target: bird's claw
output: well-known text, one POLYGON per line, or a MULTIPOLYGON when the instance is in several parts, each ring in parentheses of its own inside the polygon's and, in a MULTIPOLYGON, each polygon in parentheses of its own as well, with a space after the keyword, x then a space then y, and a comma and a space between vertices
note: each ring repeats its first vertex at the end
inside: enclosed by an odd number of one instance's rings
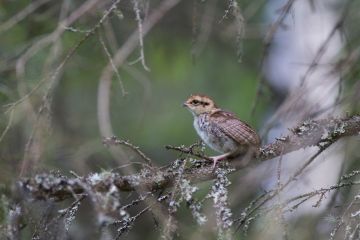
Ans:
POLYGON ((228 154, 224 154, 222 155, 210 157, 213 162, 213 165, 212 170, 214 171, 218 162, 218 161, 225 160, 227 158, 228 154))

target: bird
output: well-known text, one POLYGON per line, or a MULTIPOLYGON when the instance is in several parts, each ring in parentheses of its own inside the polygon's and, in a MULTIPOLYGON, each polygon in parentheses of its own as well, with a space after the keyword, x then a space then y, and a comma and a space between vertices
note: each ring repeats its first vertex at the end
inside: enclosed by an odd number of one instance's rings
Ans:
POLYGON ((260 144, 260 138, 254 129, 249 125, 237 117, 234 113, 218 108, 214 101, 208 96, 201 94, 191 95, 183 104, 193 115, 194 119, 193 125, 197 133, 205 144, 209 146, 212 149, 222 154, 220 155, 210 157, 213 162, 213 168, 215 168, 218 161, 219 161, 233 157, 243 155, 251 151, 256 154, 259 150, 260 144))

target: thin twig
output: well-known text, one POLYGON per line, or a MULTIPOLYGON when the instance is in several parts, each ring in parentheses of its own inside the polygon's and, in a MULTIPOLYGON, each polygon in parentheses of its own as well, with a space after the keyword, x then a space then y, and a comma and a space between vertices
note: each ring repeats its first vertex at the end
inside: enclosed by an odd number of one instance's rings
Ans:
POLYGON ((184 146, 178 146, 178 147, 170 145, 166 145, 165 148, 168 150, 172 150, 179 151, 179 152, 194 156, 199 158, 204 159, 211 161, 214 161, 209 157, 207 156, 202 152, 195 151, 195 148, 202 147, 202 143, 200 143, 198 142, 193 144, 188 147, 184 146))
POLYGON ((9 113, 9 119, 7 125, 3 131, 0 137, 0 144, 1 142, 11 127, 13 119, 13 117, 15 109, 11 109, 9 113))
POLYGON ((116 77, 118 80, 120 87, 122 95, 123 96, 127 95, 128 94, 126 90, 125 89, 124 85, 119 72, 113 61, 112 57, 100 33, 99 35, 99 40, 103 48, 105 53, 108 58, 113 70, 115 73, 116 77))
POLYGON ((138 25, 139 43, 140 51, 140 55, 139 60, 141 61, 142 65, 146 71, 150 71, 150 68, 146 65, 144 52, 144 48, 143 37, 144 37, 142 19, 141 20, 139 5, 138 0, 132 0, 134 12, 135 12, 136 20, 138 25))
POLYGON ((115 145, 124 145, 132 149, 133 150, 146 161, 149 166, 153 166, 152 161, 152 160, 143 153, 140 149, 140 148, 132 144, 128 141, 123 140, 116 138, 118 137, 113 136, 112 137, 108 137, 103 139, 103 144, 108 146, 115 145))
POLYGON ((269 30, 265 36, 263 46, 264 44, 263 52, 261 57, 259 69, 260 69, 257 79, 257 85, 255 97, 254 101, 251 108, 251 116, 254 116, 256 109, 262 90, 264 82, 262 71, 261 71, 264 64, 265 59, 268 54, 270 48, 274 37, 278 29, 283 23, 286 17, 289 13, 292 8, 293 5, 296 0, 288 0, 285 5, 281 8, 281 11, 279 16, 275 22, 270 26, 269 30))
POLYGON ((328 36, 319 48, 312 62, 307 69, 300 82, 300 86, 302 86, 305 84, 306 80, 314 70, 315 70, 319 63, 322 57, 325 53, 330 42, 337 32, 343 25, 344 22, 348 14, 348 12, 352 3, 352 0, 348 0, 346 4, 342 14, 341 15, 330 32, 328 36))

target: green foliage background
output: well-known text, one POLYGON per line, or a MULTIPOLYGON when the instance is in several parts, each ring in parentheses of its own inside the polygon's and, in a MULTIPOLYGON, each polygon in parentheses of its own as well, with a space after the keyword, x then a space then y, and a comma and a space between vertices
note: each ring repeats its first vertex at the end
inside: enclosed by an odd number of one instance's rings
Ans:
MULTIPOLYGON (((139 49, 133 52, 126 63, 118 68, 121 78, 113 77, 111 93, 111 118, 114 132, 119 138, 128 140, 142 149, 158 166, 165 165, 178 157, 177 153, 165 149, 165 145, 189 145, 199 140, 192 125, 192 116, 181 104, 191 93, 202 93, 213 97, 219 106, 234 112, 242 119, 259 129, 268 110, 276 105, 276 94, 265 88, 254 115, 250 114, 256 95, 256 90, 261 69, 260 62, 263 51, 263 25, 264 1, 258 1, 257 10, 246 21, 245 25, 252 34, 246 33, 241 42, 241 62, 236 53, 240 47, 236 40, 236 34, 225 34, 225 30, 233 23, 233 17, 229 16, 221 21, 228 4, 220 0, 216 3, 214 19, 212 23, 212 31, 202 51, 197 55, 193 56, 194 42, 199 34, 193 32, 200 20, 194 20, 194 16, 200 17, 209 1, 196 1, 183 1, 163 17, 144 39, 145 60, 151 71, 146 72, 140 63, 128 64, 139 57, 139 49), (128 95, 122 96, 119 80, 123 83, 128 95)), ((43 138, 42 149, 36 172, 58 170, 62 173, 68 175, 70 170, 80 175, 110 170, 119 166, 119 162, 102 143, 97 117, 97 93, 100 75, 109 60, 99 40, 99 36, 105 37, 105 30, 102 28, 75 51, 75 55, 69 59, 60 75, 59 81, 54 90, 49 126, 40 126, 46 133, 43 138)), ((0 134, 10 126, 9 130, 0 142, 0 181, 3 198, 0 210, 1 222, 5 221, 7 201, 14 183, 18 178, 20 166, 24 157, 26 144, 34 127, 35 115, 26 111, 26 104, 22 103, 16 106, 12 120, 9 125, 10 114, 6 105, 17 101, 26 93, 30 92, 43 78, 47 79, 73 46, 85 35, 81 32, 66 31, 58 40, 60 44, 59 55, 48 67, 47 62, 53 53, 49 46, 40 49, 27 63, 23 80, 19 79, 16 72, 17 59, 32 45, 51 32, 57 27, 61 6, 66 1, 51 1, 8 30, 0 32, 0 105, 4 107, 0 112, 0 134)), ((115 42, 105 41, 112 55, 127 40, 128 35, 137 27, 134 13, 129 2, 123 1, 118 9, 122 11, 123 19, 113 13, 107 23, 114 29, 115 42)), ((77 21, 72 27, 79 30, 87 30, 95 25, 111 2, 98 6, 77 21)), ((5 22, 29 4, 29 0, 2 0, 0 4, 0 22, 5 22)), ((48 80, 28 98, 36 113, 48 86, 48 80)), ((349 25, 349 45, 357 45, 358 30, 350 20, 349 25)), ((141 161, 138 156, 127 149, 129 162, 141 161)), ((85 1, 67 1, 71 10, 75 9, 85 1)), ((245 8, 256 1, 241 0, 238 5, 245 8)), ((347 86, 358 76, 356 72, 345 86, 345 92, 352 92, 347 86)), ((144 231, 153 228, 150 221, 141 225, 144 231)), ((208 190, 208 184, 204 183, 199 194, 204 194, 203 189, 208 190)), ((183 231, 191 232, 197 227, 192 225, 183 231)), ((191 221, 189 215, 186 211, 182 216, 186 220, 191 221)), ((155 6, 161 1, 151 1, 151 7, 155 6)), ((358 20, 359 16, 353 13, 352 19, 358 20)), ((354 3, 354 13, 360 3, 354 3)), ((214 153, 207 149, 209 155, 214 153)))
MULTIPOLYGON (((214 32, 199 56, 192 56, 192 43, 193 39, 191 19, 188 12, 193 4, 182 2, 175 12, 167 14, 164 18, 145 38, 145 57, 151 71, 145 71, 140 63, 132 65, 126 63, 126 68, 130 68, 142 75, 144 79, 140 81, 132 76, 123 67, 119 68, 120 76, 128 95, 122 97, 119 79, 113 78, 111 101, 111 115, 113 127, 116 135, 121 138, 126 139, 139 146, 159 164, 164 164, 175 157, 174 153, 166 151, 163 146, 167 144, 179 145, 192 143, 198 139, 192 126, 192 116, 180 105, 191 93, 204 93, 214 98, 219 106, 236 112, 240 117, 256 126, 261 122, 260 109, 256 117, 250 118, 250 110, 255 97, 257 75, 259 71, 259 64, 257 60, 260 50, 254 48, 255 42, 261 43, 261 39, 245 39, 242 43, 244 47, 242 62, 238 61, 236 54, 235 38, 224 41, 216 34, 216 30, 226 27, 229 21, 218 23, 223 13, 220 6, 214 21, 214 32)), ((45 151, 41 158, 44 167, 51 166, 60 169, 72 169, 76 161, 92 166, 92 170, 114 167, 114 163, 107 154, 107 150, 102 146, 97 121, 97 87, 102 68, 108 63, 108 59, 100 42, 97 33, 79 48, 66 65, 55 90, 52 106, 51 137, 46 143, 45 151), (75 153, 91 144, 93 152, 83 159, 72 159, 75 153)), ((53 2, 2 34, 0 41, 2 63, 2 68, 10 68, 1 72, 1 95, 2 105, 11 103, 19 98, 16 75, 13 68, 14 60, 26 50, 33 41, 50 32, 56 27, 59 2, 53 2)), ((10 162, 1 161, 4 166, 0 169, 16 170, 23 154, 26 138, 32 127, 26 124, 26 116, 17 110, 10 132, 4 138, 2 155, 5 160, 6 152, 13 158, 10 162)), ((48 46, 33 55, 26 67, 25 79, 28 92, 49 72, 44 73, 44 65, 51 50, 48 46)), ((127 34, 137 27, 132 11, 125 7, 123 20, 113 15, 109 21, 114 29, 118 46, 126 39, 127 34)), ((8 1, 1 9, 1 19, 7 19, 27 5, 29 1, 8 1)), ((63 56, 85 34, 66 31, 60 40, 63 56)), ((101 15, 101 11, 96 11, 97 17, 86 18, 73 26, 78 29, 88 29, 101 15)), ((32 96, 31 101, 36 105, 47 88, 43 87, 32 96)), ((1 124, 3 130, 7 124, 7 116, 3 112, 1 124)), ((130 63, 140 55, 136 50, 129 59, 130 63)), ((1 174, 6 182, 12 177, 1 174)), ((84 174, 89 170, 76 169, 84 174)), ((73 7, 81 2, 73 1, 73 7)), ((116 47, 108 45, 109 49, 116 47)))

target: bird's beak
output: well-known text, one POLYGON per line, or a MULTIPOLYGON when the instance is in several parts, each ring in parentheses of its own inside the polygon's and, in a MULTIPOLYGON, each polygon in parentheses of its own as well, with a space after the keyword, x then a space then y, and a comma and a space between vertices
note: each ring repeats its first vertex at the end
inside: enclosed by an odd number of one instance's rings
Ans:
POLYGON ((182 105, 183 107, 187 107, 188 105, 185 101, 182 105))

